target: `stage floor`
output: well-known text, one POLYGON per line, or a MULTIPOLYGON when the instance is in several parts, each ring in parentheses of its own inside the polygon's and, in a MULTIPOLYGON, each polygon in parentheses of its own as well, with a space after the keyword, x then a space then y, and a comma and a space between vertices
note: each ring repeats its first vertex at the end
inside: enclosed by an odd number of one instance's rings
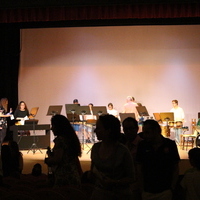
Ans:
MULTIPOLYGON (((24 165, 23 174, 26 174, 31 173, 33 165, 37 163, 40 163, 42 166, 43 173, 47 173, 47 167, 45 163, 44 165, 44 161, 46 154, 46 149, 38 149, 34 154, 33 151, 29 150, 31 151, 26 150, 20 151, 23 153, 24 165)), ((85 171, 90 169, 90 150, 93 144, 84 144, 84 146, 82 145, 83 150, 82 153, 82 157, 80 158, 81 164, 83 171, 85 171)), ((180 166, 180 174, 184 174, 185 171, 191 167, 191 166, 188 159, 188 151, 190 148, 186 149, 188 150, 183 150, 181 149, 183 148, 178 146, 179 153, 181 160, 179 164, 180 166)))

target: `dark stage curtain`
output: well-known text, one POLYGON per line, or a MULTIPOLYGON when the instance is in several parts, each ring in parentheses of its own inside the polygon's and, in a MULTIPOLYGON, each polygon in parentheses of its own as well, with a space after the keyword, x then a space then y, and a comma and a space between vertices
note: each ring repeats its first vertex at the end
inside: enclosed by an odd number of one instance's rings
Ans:
POLYGON ((20 31, 19 29, 7 28, 1 28, 0 47, 0 67, 1 71, 0 76, 0 88, 1 86, 0 93, 0 98, 5 97, 7 97, 9 101, 9 107, 13 108, 13 110, 15 109, 18 103, 18 79, 20 48, 20 31))
POLYGON ((141 19, 172 18, 189 18, 200 17, 200 3, 186 3, 166 4, 150 4, 128 5, 120 5, 88 6, 54 7, 26 8, 6 9, 2 9, 0 13, 0 23, 5 23, 28 22, 39 22, 55 21, 78 20, 91 20, 114 19, 141 19))

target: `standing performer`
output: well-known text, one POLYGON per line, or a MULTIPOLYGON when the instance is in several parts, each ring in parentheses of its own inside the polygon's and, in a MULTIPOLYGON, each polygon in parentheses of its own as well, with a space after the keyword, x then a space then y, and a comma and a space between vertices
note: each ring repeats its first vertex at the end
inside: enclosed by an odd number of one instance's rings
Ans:
POLYGON ((178 100, 172 100, 172 102, 173 108, 169 111, 174 113, 174 120, 176 124, 176 126, 174 130, 175 134, 175 140, 179 143, 181 143, 181 138, 180 138, 182 133, 182 129, 181 128, 184 121, 184 116, 185 118, 184 112, 182 108, 178 106, 178 100))
MULTIPOLYGON (((7 119, 6 117, 0 117, 0 141, 1 143, 6 135, 7 128, 8 124, 7 119)), ((12 109, 11 107, 9 113, 8 110, 8 99, 6 98, 2 98, 0 101, 0 107, 1 115, 9 115, 12 113, 12 109)))
POLYGON ((178 100, 172 100, 172 102, 173 108, 169 111, 174 113, 174 121, 179 121, 184 122, 184 116, 185 118, 184 112, 182 108, 178 106, 178 100))
POLYGON ((126 101, 126 103, 124 105, 123 113, 135 113, 136 120, 138 120, 138 113, 136 107, 138 106, 137 103, 134 102, 135 98, 134 100, 134 97, 130 96, 127 96, 126 101))

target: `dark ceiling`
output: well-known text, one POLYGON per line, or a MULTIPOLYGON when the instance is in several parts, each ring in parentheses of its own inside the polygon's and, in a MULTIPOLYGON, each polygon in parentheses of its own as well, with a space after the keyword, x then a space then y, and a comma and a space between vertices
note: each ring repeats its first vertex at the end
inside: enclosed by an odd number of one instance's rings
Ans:
POLYGON ((136 4, 169 4, 174 3, 172 4, 178 3, 182 4, 189 3, 199 3, 199 0, 152 0, 105 0, 2 0, 4 1, 0 1, 0 8, 2 9, 15 8, 21 8, 40 7, 56 7, 65 6, 63 7, 70 6, 81 6, 102 5, 117 5, 136 4))

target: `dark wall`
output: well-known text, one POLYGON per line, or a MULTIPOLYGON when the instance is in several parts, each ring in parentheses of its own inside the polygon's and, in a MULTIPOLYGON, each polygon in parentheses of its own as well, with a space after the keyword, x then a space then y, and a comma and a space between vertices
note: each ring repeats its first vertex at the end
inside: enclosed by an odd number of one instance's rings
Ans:
POLYGON ((9 106, 15 109, 18 103, 18 77, 19 65, 20 45, 20 29, 16 28, 10 28, 12 27, 8 28, 1 28, 0 47, 0 67, 1 71, 0 76, 0 98, 5 97, 7 97, 9 101, 9 106))

